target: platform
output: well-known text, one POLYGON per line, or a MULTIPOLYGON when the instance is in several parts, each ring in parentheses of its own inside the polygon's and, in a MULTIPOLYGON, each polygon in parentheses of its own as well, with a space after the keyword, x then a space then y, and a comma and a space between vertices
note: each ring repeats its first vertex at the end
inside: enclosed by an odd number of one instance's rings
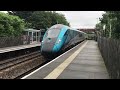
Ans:
POLYGON ((109 76, 105 66, 104 62, 97 45, 97 42, 96 42, 92 40, 88 40, 83 42, 72 49, 68 51, 64 54, 55 59, 47 64, 39 68, 33 72, 29 74, 22 78, 23 79, 109 79, 109 76))
POLYGON ((39 43, 36 43, 25 45, 14 46, 10 47, 0 48, 0 54, 3 53, 13 51, 24 49, 30 48, 34 47, 41 46, 41 45, 40 41, 39 43))

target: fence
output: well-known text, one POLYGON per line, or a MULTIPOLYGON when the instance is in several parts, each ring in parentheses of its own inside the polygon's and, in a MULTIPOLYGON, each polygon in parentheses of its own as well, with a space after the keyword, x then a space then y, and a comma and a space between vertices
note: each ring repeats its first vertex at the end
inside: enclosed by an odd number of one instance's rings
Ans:
POLYGON ((113 79, 120 79, 120 41, 119 40, 111 39, 100 37, 98 39, 98 45, 102 55, 107 69, 110 77, 113 79))
POLYGON ((20 36, 18 37, 0 37, 0 48, 8 47, 13 46, 21 45, 30 44, 30 38, 27 36, 20 36))

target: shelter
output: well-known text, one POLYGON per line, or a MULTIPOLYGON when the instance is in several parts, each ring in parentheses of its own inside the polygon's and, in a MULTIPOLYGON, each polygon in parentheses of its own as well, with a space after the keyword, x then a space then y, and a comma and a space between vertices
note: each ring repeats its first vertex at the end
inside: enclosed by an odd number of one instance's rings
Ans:
POLYGON ((30 39, 30 43, 35 43, 40 42, 41 33, 40 30, 32 29, 24 29, 23 34, 24 35, 29 36, 30 39))

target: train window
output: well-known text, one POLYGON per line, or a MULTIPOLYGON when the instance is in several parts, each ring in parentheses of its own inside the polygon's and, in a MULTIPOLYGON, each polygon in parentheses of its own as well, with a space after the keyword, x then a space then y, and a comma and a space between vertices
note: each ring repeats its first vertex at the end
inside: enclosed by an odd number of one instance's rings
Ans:
POLYGON ((76 37, 78 34, 78 32, 74 30, 70 30, 72 31, 72 38, 76 37))
POLYGON ((70 30, 68 29, 66 33, 65 32, 66 38, 65 44, 66 43, 68 43, 71 38, 70 30))
POLYGON ((68 35, 68 29, 65 33, 65 36, 68 35))
POLYGON ((82 37, 82 33, 79 33, 79 37, 82 37))
POLYGON ((75 34, 73 30, 71 30, 72 36, 72 38, 74 38, 74 34, 75 34))
POLYGON ((77 36, 78 34, 78 32, 76 30, 74 35, 77 36))
POLYGON ((78 33, 79 32, 76 32, 73 30, 68 29, 68 35, 70 38, 71 39, 75 37, 78 33))
POLYGON ((57 37, 59 35, 60 29, 49 29, 46 33, 46 37, 53 38, 57 37))

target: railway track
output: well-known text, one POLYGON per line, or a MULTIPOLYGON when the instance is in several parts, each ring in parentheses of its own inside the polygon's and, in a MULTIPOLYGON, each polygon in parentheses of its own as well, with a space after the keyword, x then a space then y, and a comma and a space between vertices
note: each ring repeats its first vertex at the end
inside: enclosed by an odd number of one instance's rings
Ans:
MULTIPOLYGON (((28 54, 24 55, 14 58, 1 61, 0 62, 0 79, 18 79, 31 72, 43 65, 48 62, 52 60, 53 59, 55 58, 51 57, 51 59, 45 58, 41 55, 40 51, 35 51, 33 52, 32 52, 28 54)), ((67 51, 66 49, 65 51, 61 53, 61 54, 67 51)), ((70 49, 69 47, 68 51, 70 49)))
POLYGON ((29 54, 20 56, 12 59, 5 60, 0 62, 0 79, 13 79, 23 74, 36 67, 40 65, 45 62, 45 61, 44 57, 42 57, 39 51, 35 51, 37 52, 33 52, 29 54))
POLYGON ((20 63, 24 62, 33 58, 38 57, 40 56, 40 52, 37 51, 26 55, 25 55, 11 59, 10 59, 0 62, 0 71, 7 68, 11 67, 20 63), (29 56, 30 56, 30 57, 29 58, 29 56))

